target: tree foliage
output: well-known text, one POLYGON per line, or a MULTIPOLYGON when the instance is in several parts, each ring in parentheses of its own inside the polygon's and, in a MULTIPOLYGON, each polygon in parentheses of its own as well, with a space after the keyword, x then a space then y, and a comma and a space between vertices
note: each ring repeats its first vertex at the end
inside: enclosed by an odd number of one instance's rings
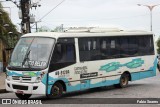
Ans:
POLYGON ((15 36, 18 36, 18 31, 17 33, 16 27, 12 22, 7 12, 5 11, 4 10, 2 5, 0 2, 0 39, 2 39, 3 43, 4 43, 9 46, 10 46, 18 40, 13 38, 15 38, 15 36))
POLYGON ((157 50, 158 54, 160 54, 160 37, 157 41, 157 45, 158 49, 157 50))
POLYGON ((39 32, 50 32, 50 29, 46 26, 41 26, 38 31, 39 32))

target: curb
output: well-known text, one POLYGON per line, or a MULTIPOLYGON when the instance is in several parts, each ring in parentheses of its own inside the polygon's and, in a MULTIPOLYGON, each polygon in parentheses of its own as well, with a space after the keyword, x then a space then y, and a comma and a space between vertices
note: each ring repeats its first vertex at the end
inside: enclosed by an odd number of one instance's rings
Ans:
POLYGON ((5 90, 7 89, 0 89, 0 94, 3 93, 9 93, 5 90))

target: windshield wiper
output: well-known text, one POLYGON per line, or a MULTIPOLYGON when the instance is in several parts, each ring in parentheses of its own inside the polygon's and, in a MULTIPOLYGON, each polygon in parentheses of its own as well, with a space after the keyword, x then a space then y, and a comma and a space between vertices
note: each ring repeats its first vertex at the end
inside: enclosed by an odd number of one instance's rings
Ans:
POLYGON ((30 48, 34 40, 34 38, 33 38, 28 48, 23 61, 22 64, 22 68, 27 60, 28 66, 30 69, 29 60, 30 60, 29 57, 28 57, 31 51, 30 48))
POLYGON ((22 68, 27 60, 28 66, 30 69, 29 60, 30 60, 29 57, 28 57, 31 51, 31 50, 28 51, 27 52, 22 63, 22 68))

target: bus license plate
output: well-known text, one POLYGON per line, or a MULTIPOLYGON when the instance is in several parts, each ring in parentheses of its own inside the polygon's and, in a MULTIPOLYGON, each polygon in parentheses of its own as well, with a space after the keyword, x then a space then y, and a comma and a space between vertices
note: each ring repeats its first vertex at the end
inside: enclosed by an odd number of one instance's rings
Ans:
POLYGON ((18 90, 16 93, 21 94, 23 94, 23 91, 18 90))

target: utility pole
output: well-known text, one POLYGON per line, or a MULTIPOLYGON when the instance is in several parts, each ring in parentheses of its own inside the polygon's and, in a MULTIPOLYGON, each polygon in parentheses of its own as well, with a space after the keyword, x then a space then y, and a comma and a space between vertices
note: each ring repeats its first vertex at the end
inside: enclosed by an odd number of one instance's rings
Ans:
POLYGON ((34 22, 36 26, 36 32, 38 32, 38 23, 42 21, 36 21, 34 22))
POLYGON ((20 2, 20 6, 22 14, 21 28, 22 32, 22 33, 26 34, 24 33, 30 33, 31 32, 30 21, 30 0, 21 0, 20 2))
POLYGON ((34 2, 31 0, 19 0, 18 4, 17 1, 13 0, 7 0, 5 1, 10 1, 14 3, 21 11, 19 14, 19 18, 22 19, 21 24, 21 31, 23 34, 28 33, 32 32, 31 31, 31 27, 30 24, 33 23, 30 19, 34 19, 30 16, 30 9, 32 9, 32 7, 35 7, 36 10, 36 8, 42 6, 39 4, 39 0, 38 2, 34 2))

